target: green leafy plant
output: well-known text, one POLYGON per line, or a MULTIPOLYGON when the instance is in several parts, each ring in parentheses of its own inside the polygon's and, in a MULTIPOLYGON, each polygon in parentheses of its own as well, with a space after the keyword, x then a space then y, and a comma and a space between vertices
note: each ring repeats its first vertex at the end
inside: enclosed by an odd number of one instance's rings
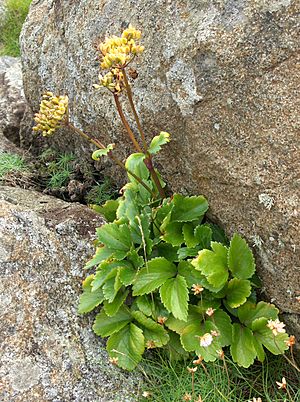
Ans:
POLYGON ((5 152, 1 152, 3 153, 0 153, 0 180, 5 178, 5 177, 8 173, 15 172, 25 171, 27 169, 27 165, 24 159, 20 156, 19 155, 5 152))
POLYGON ((49 163, 47 167, 47 170, 49 177, 47 185, 49 188, 54 189, 60 188, 66 184, 70 179, 71 174, 74 172, 74 168, 73 163, 75 160, 75 155, 72 153, 65 153, 60 155, 49 163))
POLYGON ((128 370, 133 370, 141 360, 145 349, 164 348, 172 359, 184 357, 190 354, 197 355, 199 361, 213 362, 224 355, 223 348, 228 348, 234 361, 240 366, 248 367, 256 360, 265 361, 265 348, 275 355, 284 353, 292 342, 278 318, 279 311, 274 305, 261 301, 257 303, 255 290, 257 286, 253 254, 245 241, 236 233, 229 242, 221 231, 205 219, 208 203, 204 196, 186 196, 166 193, 166 185, 152 161, 170 139, 168 132, 161 132, 148 143, 134 105, 131 88, 126 70, 129 65, 144 48, 136 43, 140 37, 140 32, 129 26, 120 37, 112 36, 98 46, 102 69, 108 70, 104 76, 100 75, 96 88, 104 87, 110 91, 114 99, 117 110, 126 132, 136 151, 127 158, 125 164, 115 156, 115 144, 103 145, 98 138, 92 137, 74 126, 70 121, 67 96, 54 96, 52 92, 46 92, 39 111, 35 118, 37 124, 34 130, 42 132, 44 136, 51 136, 61 125, 65 125, 97 147, 92 156, 94 160, 104 157, 109 157, 127 172, 128 182, 122 189, 122 196, 115 200, 109 200, 97 210, 108 220, 106 224, 97 229, 96 254, 86 265, 86 269, 95 269, 84 281, 79 308, 80 313, 88 313, 96 308, 101 310, 96 316, 93 329, 97 335, 108 338, 107 347, 112 363, 128 370), (127 96, 140 138, 136 136, 124 114, 120 100, 123 94, 127 96))
POLYGON ((3 21, 0 22, 1 35, 0 50, 0 55, 16 56, 20 56, 19 38, 22 26, 28 13, 31 0, 5 0, 4 3, 4 11, 3 21))

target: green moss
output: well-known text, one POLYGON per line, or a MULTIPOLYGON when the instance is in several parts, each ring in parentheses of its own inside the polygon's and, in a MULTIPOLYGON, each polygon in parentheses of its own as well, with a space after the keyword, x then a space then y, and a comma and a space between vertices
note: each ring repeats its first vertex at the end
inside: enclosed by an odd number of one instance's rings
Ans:
POLYGON ((19 38, 22 26, 28 13, 31 0, 7 0, 5 4, 6 13, 0 27, 1 31, 0 44, 0 55, 18 56, 20 55, 19 38))

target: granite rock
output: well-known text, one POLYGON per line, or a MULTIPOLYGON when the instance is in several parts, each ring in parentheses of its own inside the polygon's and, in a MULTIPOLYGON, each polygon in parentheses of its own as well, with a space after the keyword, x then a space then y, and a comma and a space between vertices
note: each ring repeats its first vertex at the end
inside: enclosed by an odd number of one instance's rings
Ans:
POLYGON ((93 317, 82 317, 77 314, 78 299, 84 273, 82 268, 85 262, 93 253, 92 239, 95 227, 103 223, 102 218, 87 208, 79 204, 72 204, 32 191, 0 186, 0 331, 0 400, 4 402, 43 401, 59 402, 78 401, 102 402, 135 401, 139 382, 138 374, 130 375, 109 364, 103 341, 94 335, 91 328, 93 317))
MULTIPOLYGON (((296 298, 300 293, 299 244, 299 97, 300 3, 296 0, 202 0, 159 0, 155 2, 148 0, 96 0, 40 0, 33 3, 21 37, 25 94, 33 110, 38 108, 40 94, 45 88, 69 95, 72 119, 77 126, 107 142, 116 142, 116 152, 124 155, 128 145, 109 93, 93 91, 92 84, 97 83, 98 63, 93 44, 100 38, 119 32, 130 22, 141 29, 146 50, 138 65, 139 77, 134 83, 136 105, 147 133, 150 137, 162 130, 172 133, 172 141, 157 162, 172 190, 191 194, 203 193, 210 201, 210 217, 225 228, 229 235, 238 231, 253 245, 257 258, 259 274, 263 282, 263 297, 275 303, 281 311, 295 317, 299 317, 300 305, 296 298)), ((64 131, 49 140, 50 144, 65 148, 75 148, 80 156, 86 152, 89 158, 90 147, 68 132, 64 131)), ((33 137, 28 129, 23 131, 22 141, 27 146, 40 147, 43 139, 33 137)), ((293 319, 294 329, 299 328, 297 319, 293 319)), ((124 107, 129 120, 128 107, 124 107)))

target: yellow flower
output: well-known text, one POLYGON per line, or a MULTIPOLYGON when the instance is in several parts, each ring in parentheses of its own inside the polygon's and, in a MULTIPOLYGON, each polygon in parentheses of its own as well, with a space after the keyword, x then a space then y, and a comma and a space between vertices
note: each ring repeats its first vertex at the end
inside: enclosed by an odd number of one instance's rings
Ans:
POLYGON ((68 96, 54 96, 53 93, 48 91, 44 94, 41 102, 40 107, 39 113, 36 113, 34 119, 37 124, 33 127, 33 131, 42 132, 42 136, 49 136, 53 135, 57 128, 59 128, 66 115, 68 111, 68 96))

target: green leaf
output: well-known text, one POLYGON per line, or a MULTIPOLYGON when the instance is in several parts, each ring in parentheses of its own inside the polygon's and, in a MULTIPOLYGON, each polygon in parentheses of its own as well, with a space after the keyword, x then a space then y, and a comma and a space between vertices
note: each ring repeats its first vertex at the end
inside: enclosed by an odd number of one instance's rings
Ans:
POLYGON ((172 331, 169 331, 169 336, 170 340, 168 344, 166 345, 165 349, 167 353, 170 360, 170 361, 174 361, 186 359, 189 357, 189 353, 185 351, 185 350, 182 345, 180 340, 180 336, 176 333, 172 331))
POLYGON ((106 148, 102 149, 99 149, 93 152, 92 157, 93 160, 97 161, 103 156, 107 156, 109 152, 113 150, 115 146, 115 144, 109 144, 106 148))
POLYGON ((180 261, 178 265, 178 273, 185 278, 188 287, 191 288, 193 284, 202 284, 202 281, 204 277, 201 273, 194 268, 192 264, 187 261, 180 261))
POLYGON ((189 197, 183 196, 179 194, 174 194, 173 199, 174 207, 171 213, 171 221, 182 222, 188 222, 192 221, 197 220, 203 217, 208 208, 208 204, 206 199, 202 196, 193 196, 189 197))
POLYGON ((136 296, 150 293, 155 290, 159 287, 168 279, 174 276, 177 272, 176 266, 163 257, 159 257, 153 259, 148 262, 148 266, 140 270, 137 275, 133 287, 133 296, 136 296))
POLYGON ((88 269, 96 265, 98 265, 103 261, 104 261, 112 256, 113 253, 114 252, 106 247, 98 247, 96 250, 96 252, 92 259, 87 262, 84 268, 84 269, 88 269))
POLYGON ((195 229, 194 225, 190 223, 185 223, 187 224, 184 224, 182 229, 184 240, 188 248, 194 248, 198 243, 198 241, 195 237, 195 232, 194 234, 195 229))
POLYGON ((137 305, 141 312, 145 314, 147 316, 151 316, 152 314, 152 302, 149 297, 150 296, 144 295, 142 296, 138 296, 136 299, 137 305))
POLYGON ((105 299, 109 301, 108 302, 112 303, 122 285, 122 284, 119 277, 119 272, 118 268, 114 268, 107 276, 104 283, 102 288, 105 299))
POLYGON ((117 294, 113 301, 114 302, 109 303, 108 301, 104 301, 103 306, 105 311, 108 316, 114 316, 118 311, 122 305, 125 301, 129 293, 129 290, 120 290, 117 294))
POLYGON ((229 268, 234 276, 240 279, 246 279, 251 278, 255 271, 255 263, 254 258, 252 252, 244 239, 237 234, 235 234, 231 240, 228 255, 228 262, 229 268))
POLYGON ((175 278, 169 279, 162 285, 160 289, 160 293, 161 299, 167 310, 173 314, 175 318, 185 321, 187 320, 188 310, 188 298, 189 300, 187 285, 185 278, 179 275, 175 278))
POLYGON ((148 341, 154 343, 153 347, 161 347, 167 344, 169 340, 168 332, 163 328, 163 326, 157 323, 150 318, 146 317, 141 311, 136 311, 132 313, 133 318, 138 322, 143 330, 144 338, 145 336, 146 346, 148 341))
MULTIPOLYGON (((136 271, 133 268, 131 264, 127 261, 126 262, 128 265, 129 266, 124 266, 119 268, 119 278, 122 284, 126 286, 127 286, 131 285, 134 281, 136 275, 136 271)), ((126 261, 123 261, 121 262, 125 262, 126 261)))
POLYGON ((160 132, 160 134, 152 139, 151 143, 148 149, 148 151, 150 154, 154 154, 158 153, 161 149, 161 146, 169 142, 170 140, 170 134, 166 132, 160 132))
POLYGON ((266 303, 266 302, 261 301, 257 304, 253 304, 255 303, 248 302, 238 308, 238 316, 239 320, 247 326, 250 326, 253 321, 257 319, 262 317, 267 319, 274 320, 277 318, 279 311, 273 304, 266 303))
POLYGON ((275 336, 272 331, 272 330, 265 326, 265 327, 258 330, 254 332, 254 333, 256 340, 265 346, 272 354, 277 355, 282 354, 289 348, 286 342, 288 341, 289 337, 287 333, 280 333, 275 336))
POLYGON ((110 357, 118 358, 118 364, 121 368, 126 369, 130 371, 134 369, 140 361, 142 357, 144 350, 144 342, 145 342, 142 330, 132 323, 131 323, 125 327, 115 334, 111 335, 107 343, 107 349, 110 357))
POLYGON ((78 310, 79 314, 81 314, 86 313, 91 311, 96 307, 103 302, 104 298, 104 296, 102 290, 100 289, 94 292, 92 292, 92 288, 91 284, 94 279, 94 275, 91 275, 87 277, 83 283, 83 292, 80 297, 78 310))
POLYGON ((251 293, 251 285, 250 281, 236 278, 233 278, 233 279, 229 281, 227 292, 227 296, 226 294, 228 305, 232 308, 236 308, 244 304, 251 293))
POLYGON ((180 335, 182 334, 184 330, 188 325, 195 324, 199 326, 199 323, 203 320, 203 316, 198 310, 197 306, 191 305, 189 305, 189 307, 187 321, 183 321, 176 318, 172 316, 169 317, 165 323, 166 326, 171 330, 179 334, 180 335))
POLYGON ((178 260, 184 260, 187 258, 192 257, 196 257, 198 254, 199 250, 200 249, 196 248, 180 247, 177 252, 178 258, 178 260))
POLYGON ((94 332, 98 335, 102 337, 106 337, 111 335, 117 332, 133 320, 130 312, 128 308, 124 306, 122 306, 115 315, 111 317, 107 315, 103 309, 96 317, 93 327, 94 332))
POLYGON ((257 357, 260 362, 263 362, 265 358, 265 353, 264 349, 262 345, 254 336, 253 339, 253 344, 257 354, 257 357))
POLYGON ((214 292, 217 292, 221 290, 227 282, 229 274, 228 271, 227 264, 224 258, 224 254, 227 254, 227 248, 218 243, 212 242, 211 244, 213 251, 209 250, 201 250, 198 255, 199 256, 192 261, 193 266, 203 274, 206 278, 208 282, 212 287, 210 290, 214 292))
POLYGON ((113 222, 116 218, 116 212, 118 208, 119 204, 119 200, 107 200, 102 206, 94 205, 91 206, 92 209, 98 213, 104 216, 105 219, 109 222, 113 222))
POLYGON ((239 365, 246 368, 253 364, 254 360, 257 356, 257 352, 253 340, 253 336, 252 331, 248 328, 234 322, 233 327, 233 334, 232 343, 230 349, 233 360, 235 362, 239 365))
POLYGON ((220 343, 222 347, 230 345, 232 342, 232 330, 233 330, 230 317, 229 316, 226 312, 221 309, 217 309, 213 315, 213 316, 208 319, 215 327, 214 329, 220 334, 218 338, 218 340, 220 343))
POLYGON ((163 234, 162 239, 171 244, 174 246, 180 246, 184 241, 184 239, 182 231, 182 223, 178 222, 172 222, 168 224, 167 224, 164 230, 163 229, 163 234))
MULTIPOLYGON (((141 179, 144 180, 148 180, 148 179, 150 175, 149 171, 146 166, 144 162, 145 156, 143 153, 132 153, 127 159, 125 165, 125 167, 136 175, 141 179)), ((128 175, 129 181, 132 182, 137 182, 135 178, 129 174, 128 175)))
POLYGON ((178 247, 172 246, 171 244, 163 242, 161 242, 155 247, 156 253, 157 251, 158 256, 164 257, 170 261, 171 262, 173 262, 177 260, 178 258, 177 253, 178 247))
POLYGON ((119 225, 115 224, 117 223, 109 223, 97 229, 97 234, 98 238, 106 247, 112 251, 115 258, 120 260, 124 258, 129 251, 132 245, 131 233, 129 228, 127 224, 119 225))
POLYGON ((195 228, 195 238, 197 241, 197 243, 200 247, 200 249, 209 249, 212 239, 212 231, 208 226, 204 225, 200 225, 195 228))
POLYGON ((126 261, 103 261, 99 266, 97 270, 93 281, 92 282, 92 288, 93 292, 102 286, 105 282, 108 277, 109 274, 116 268, 122 267, 127 268, 131 264, 126 261))

